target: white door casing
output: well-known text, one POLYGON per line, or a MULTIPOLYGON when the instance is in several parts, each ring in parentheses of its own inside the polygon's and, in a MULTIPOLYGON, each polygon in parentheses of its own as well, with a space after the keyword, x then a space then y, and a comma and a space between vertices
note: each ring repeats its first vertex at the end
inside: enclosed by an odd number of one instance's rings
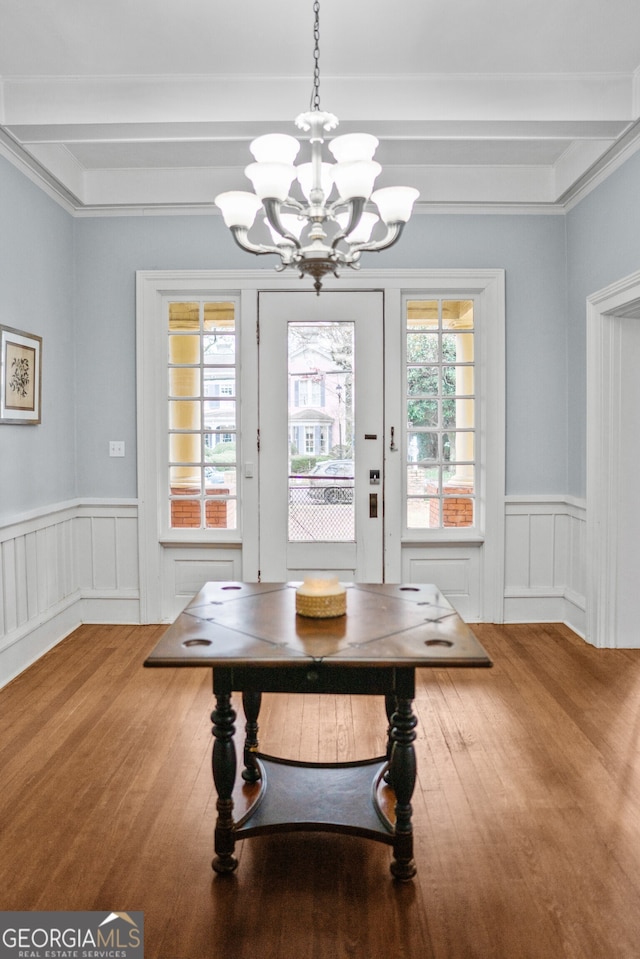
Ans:
MULTIPOLYGON (((384 367, 386 380, 384 400, 384 579, 394 583, 418 575, 421 582, 444 580, 452 586, 443 590, 468 620, 502 622, 504 591, 504 555, 505 365, 504 330, 505 324, 504 271, 499 269, 455 270, 363 270, 325 279, 325 291, 384 291, 384 367), (471 542, 463 536, 403 536, 402 463, 403 406, 402 393, 402 300, 404 294, 419 297, 429 296, 474 297, 480 319, 482 349, 477 358, 478 375, 485 385, 479 421, 482 443, 482 535, 471 542), (469 590, 458 585, 466 578, 455 571, 469 569, 469 590), (394 427, 395 443, 390 442, 390 428, 394 427)), ((256 581, 259 568, 259 464, 255 442, 258 430, 258 353, 256 333, 258 291, 285 292, 285 278, 267 270, 231 271, 138 271, 137 276, 137 431, 139 566, 142 621, 155 623, 172 619, 191 597, 185 593, 200 581, 233 578, 256 581), (240 297, 240 333, 242 345, 239 428, 243 446, 240 483, 241 518, 238 532, 204 531, 200 542, 182 541, 179 536, 163 541, 159 532, 158 511, 164 508, 157 478, 164 469, 161 407, 166 404, 166 371, 162 306, 164 297, 188 298, 192 295, 240 297)), ((302 286, 294 283, 292 292, 299 293, 302 286)))
POLYGON ((640 350, 640 275, 639 271, 591 295, 587 304, 587 640, 597 647, 639 647, 637 584, 640 580, 640 558, 637 545, 640 538, 640 523, 636 506, 637 476, 640 469, 640 447, 637 441, 639 429, 640 391, 636 363, 640 350))
MULTIPOLYGON (((342 581, 383 582, 383 564, 384 427, 383 418, 384 375, 383 354, 383 294, 379 292, 327 292, 318 297, 313 292, 287 293, 262 292, 259 296, 260 345, 259 350, 260 470, 260 573, 262 581, 279 581, 304 578, 305 573, 335 573, 342 581), (287 360, 288 356, 287 335, 289 323, 330 323, 341 322, 353 324, 355 333, 354 376, 355 384, 354 479, 355 539, 349 542, 315 540, 294 542, 288 540, 289 475, 287 360), (372 487, 369 481, 369 470, 379 470, 381 482, 372 487), (370 517, 369 494, 377 497, 377 516, 370 517)), ((320 514, 340 506, 315 504, 308 508, 320 514)))

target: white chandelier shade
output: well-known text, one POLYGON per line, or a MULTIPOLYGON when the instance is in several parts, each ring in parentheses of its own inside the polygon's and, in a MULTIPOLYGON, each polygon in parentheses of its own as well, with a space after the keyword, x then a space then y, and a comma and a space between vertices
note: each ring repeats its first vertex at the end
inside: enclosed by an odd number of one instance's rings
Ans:
POLYGON ((369 134, 355 134, 342 135, 334 138, 329 142, 328 147, 337 162, 354 162, 360 160, 372 160, 379 143, 378 139, 374 136, 369 134))
POLYGON ((325 136, 338 126, 338 118, 319 109, 319 1, 315 0, 315 59, 313 109, 296 117, 296 127, 309 134, 310 158, 295 165, 302 146, 296 137, 280 133, 266 134, 253 140, 249 148, 254 160, 245 170, 255 192, 231 191, 217 195, 215 202, 235 240, 243 250, 256 254, 277 254, 280 258, 279 271, 290 267, 313 277, 316 293, 320 292, 323 277, 345 266, 357 269, 362 252, 386 250, 399 239, 419 194, 418 190, 408 186, 386 187, 374 191, 375 181, 383 169, 373 158, 379 143, 375 136, 365 133, 351 133, 333 137, 326 142, 334 163, 324 154, 325 136), (248 235, 261 208, 272 243, 250 239, 248 235), (368 203, 377 208, 377 213, 365 208, 368 203))
POLYGON ((271 162, 292 165, 297 157, 300 147, 298 140, 291 136, 284 134, 267 134, 253 140, 249 148, 256 162, 271 162))
POLYGON ((293 165, 271 162, 256 162, 248 166, 245 170, 245 174, 252 182, 256 194, 262 202, 267 198, 272 198, 283 204, 287 199, 291 185, 296 176, 296 170, 293 165))
MULTIPOLYGON (((310 202, 311 192, 314 186, 314 182, 313 163, 310 162, 297 165, 297 179, 306 200, 310 202)), ((326 199, 330 196, 334 181, 333 164, 321 162, 320 181, 320 186, 326 199)))
POLYGON ((226 227, 249 230, 254 223, 256 215, 262 204, 256 195, 248 192, 240 191, 232 191, 216 196, 216 204, 220 208, 226 227))

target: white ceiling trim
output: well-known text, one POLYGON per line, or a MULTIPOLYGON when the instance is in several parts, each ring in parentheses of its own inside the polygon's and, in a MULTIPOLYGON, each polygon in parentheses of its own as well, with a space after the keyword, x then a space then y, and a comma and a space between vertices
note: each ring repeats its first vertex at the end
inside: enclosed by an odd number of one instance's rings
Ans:
MULTIPOLYGON (((344 119, 356 118, 362 123, 387 117, 396 121, 435 120, 522 120, 524 114, 528 120, 631 120, 638 73, 572 74, 510 74, 458 74, 351 77, 323 77, 323 104, 344 119)), ((8 126, 31 124, 107 123, 225 121, 233 123, 258 116, 270 121, 290 121, 308 106, 309 80, 295 77, 197 76, 120 77, 3 77, 3 123, 8 126)))
POLYGON ((575 181, 564 195, 559 197, 559 201, 567 212, 602 183, 640 149, 640 120, 637 120, 615 144, 599 158, 580 178, 575 181))
POLYGON ((76 215, 78 211, 78 198, 73 195, 32 157, 23 149, 0 127, 0 154, 47 195, 72 215, 76 215))
MULTIPOLYGON (((394 168, 393 173, 401 181, 414 183, 421 192, 421 206, 437 202, 553 203, 554 199, 554 167, 482 165, 440 165, 412 169, 409 176, 406 168, 394 168)), ((229 189, 241 188, 245 182, 240 169, 223 170, 207 168, 148 169, 97 170, 85 171, 82 202, 94 206, 109 206, 117 203, 149 205, 162 204, 165 197, 170 196, 178 203, 193 204, 212 203, 217 193, 229 189)), ((384 178, 380 177, 380 186, 384 185, 384 178)))
MULTIPOLYGON (((219 215, 211 198, 217 194, 207 187, 212 170, 201 170, 198 184, 207 190, 206 199, 171 201, 161 200, 141 202, 139 198, 125 203, 120 195, 117 201, 106 201, 109 175, 116 174, 110 185, 118 178, 121 184, 129 178, 129 188, 133 187, 131 171, 94 171, 90 174, 84 171, 81 184, 76 184, 77 190, 73 192, 9 137, 0 128, 0 154, 68 212, 76 217, 174 215, 219 215), (103 196, 103 202, 87 198, 86 181, 94 177, 93 190, 103 196)), ((562 172, 555 171, 555 192, 559 193, 556 200, 542 199, 523 201, 521 197, 513 200, 495 201, 495 189, 489 190, 493 198, 444 201, 438 198, 426 203, 422 198, 415 206, 415 215, 436 213, 455 214, 562 214, 567 212, 607 178, 640 148, 640 132, 634 127, 626 139, 618 142, 561 196, 559 192, 563 183, 562 172)), ((159 183, 164 172, 175 181, 179 176, 188 177, 194 172, 190 169, 178 171, 136 170, 136 182, 143 182, 149 174, 159 183)), ((505 183, 510 180, 509 172, 514 172, 516 180, 523 168, 503 168, 499 169, 505 183)), ((227 175, 234 178, 233 186, 238 186, 237 169, 227 170, 227 175)), ((464 180, 462 168, 449 169, 453 176, 464 180)), ((496 166, 489 169, 496 172, 496 166)))
MULTIPOLYGON (((422 192, 417 212, 486 209, 531 212, 546 208, 568 209, 638 148, 634 119, 640 104, 640 67, 632 73, 578 74, 454 74, 329 78, 323 86, 336 82, 342 107, 352 102, 360 111, 358 122, 345 120, 339 133, 363 127, 379 136, 383 171, 378 186, 409 181, 422 192), (512 158, 523 162, 492 162, 496 153, 481 148, 490 142, 506 151, 512 143, 512 158), (448 150, 448 162, 435 162, 448 150), (527 146, 535 160, 527 163, 527 146), (404 156, 419 162, 401 162, 404 156)), ((0 151, 74 215, 98 215, 148 209, 210 212, 216 193, 247 186, 242 169, 249 160, 248 141, 265 130, 293 131, 292 115, 305 105, 299 98, 290 112, 287 104, 303 81, 299 78, 243 76, 191 77, 6 77, 0 81, 0 108, 4 120, 0 151), (233 164, 185 165, 179 151, 172 167, 165 160, 161 146, 174 143, 216 146, 233 164), (129 145, 122 155, 129 165, 101 165, 101 147, 129 145), (142 144, 154 144, 158 159, 142 155, 142 144)))
POLYGON ((632 114, 634 119, 640 118, 640 66, 634 71, 632 78, 632 114))

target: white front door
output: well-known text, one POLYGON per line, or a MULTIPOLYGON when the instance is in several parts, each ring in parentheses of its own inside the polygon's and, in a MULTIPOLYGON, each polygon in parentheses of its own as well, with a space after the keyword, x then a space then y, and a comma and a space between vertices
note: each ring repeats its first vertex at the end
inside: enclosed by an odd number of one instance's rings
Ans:
POLYGON ((259 410, 260 456, 259 529, 260 577, 262 581, 295 580, 316 572, 337 575, 341 581, 383 582, 383 530, 384 436, 383 413, 384 374, 383 341, 383 297, 381 292, 326 292, 318 296, 311 292, 259 293, 259 410))

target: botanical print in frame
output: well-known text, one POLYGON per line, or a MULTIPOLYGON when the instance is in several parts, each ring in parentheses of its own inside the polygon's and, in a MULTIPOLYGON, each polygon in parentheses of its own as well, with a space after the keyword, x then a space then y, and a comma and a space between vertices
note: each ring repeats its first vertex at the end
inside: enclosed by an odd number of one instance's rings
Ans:
POLYGON ((0 424, 37 424, 41 422, 41 361, 42 339, 38 336, 0 325, 0 424))

